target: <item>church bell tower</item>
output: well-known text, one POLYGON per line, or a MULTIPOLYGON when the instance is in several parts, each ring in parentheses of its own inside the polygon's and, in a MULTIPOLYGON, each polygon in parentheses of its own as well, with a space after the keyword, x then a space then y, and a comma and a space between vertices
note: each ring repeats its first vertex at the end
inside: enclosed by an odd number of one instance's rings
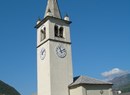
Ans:
POLYGON ((37 82, 38 80, 37 87, 38 92, 37 95, 69 95, 69 90, 68 86, 73 82, 73 78, 72 61, 71 46, 70 31, 70 27, 71 21, 70 21, 68 16, 65 16, 64 19, 62 19, 58 5, 57 0, 48 0, 46 9, 45 14, 43 20, 41 20, 37 21, 37 25, 35 27, 37 30, 37 82))

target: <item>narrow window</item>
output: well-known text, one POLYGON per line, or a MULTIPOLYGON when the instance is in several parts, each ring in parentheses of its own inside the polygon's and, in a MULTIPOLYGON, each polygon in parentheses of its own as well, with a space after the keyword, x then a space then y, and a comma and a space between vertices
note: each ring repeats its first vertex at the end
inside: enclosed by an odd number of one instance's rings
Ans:
POLYGON ((44 40, 46 37, 46 28, 44 26, 44 40))
POLYGON ((41 31, 41 41, 43 41, 46 37, 46 28, 44 27, 41 31))
POLYGON ((59 32, 59 37, 63 38, 63 27, 60 27, 59 32))
POLYGON ((56 24, 54 28, 55 36, 56 37, 60 36, 59 35, 58 30, 58 26, 56 24))

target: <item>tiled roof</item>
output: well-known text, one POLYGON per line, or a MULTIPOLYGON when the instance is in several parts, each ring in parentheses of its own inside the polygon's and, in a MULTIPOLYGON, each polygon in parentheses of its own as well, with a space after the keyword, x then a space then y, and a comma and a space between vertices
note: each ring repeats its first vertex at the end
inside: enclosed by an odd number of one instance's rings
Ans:
POLYGON ((112 83, 108 82, 106 82, 92 78, 85 76, 79 76, 74 78, 74 82, 69 86, 72 86, 82 84, 101 84, 99 85, 103 84, 101 85, 107 84, 108 85, 112 85, 112 83))

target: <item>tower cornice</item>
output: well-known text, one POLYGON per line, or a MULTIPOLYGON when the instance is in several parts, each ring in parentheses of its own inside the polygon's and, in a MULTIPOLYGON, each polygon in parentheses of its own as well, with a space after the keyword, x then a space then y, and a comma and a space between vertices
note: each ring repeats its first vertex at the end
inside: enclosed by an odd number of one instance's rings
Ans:
POLYGON ((52 39, 47 39, 47 40, 38 45, 37 48, 38 48, 44 44, 49 41, 57 42, 67 44, 73 44, 70 42, 63 41, 52 39))
POLYGON ((65 20, 58 18, 50 16, 47 16, 34 27, 37 28, 38 28, 42 25, 47 21, 51 19, 55 19, 55 20, 63 22, 67 24, 71 24, 73 22, 65 20))

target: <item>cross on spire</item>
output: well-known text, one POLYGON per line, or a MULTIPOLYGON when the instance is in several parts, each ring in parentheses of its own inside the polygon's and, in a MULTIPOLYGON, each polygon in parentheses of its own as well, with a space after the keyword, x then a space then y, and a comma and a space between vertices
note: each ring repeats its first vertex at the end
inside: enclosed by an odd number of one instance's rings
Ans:
POLYGON ((45 13, 44 17, 46 17, 48 12, 50 12, 51 13, 53 17, 60 18, 61 20, 61 16, 60 11, 59 9, 57 0, 48 0, 48 1, 45 13))

